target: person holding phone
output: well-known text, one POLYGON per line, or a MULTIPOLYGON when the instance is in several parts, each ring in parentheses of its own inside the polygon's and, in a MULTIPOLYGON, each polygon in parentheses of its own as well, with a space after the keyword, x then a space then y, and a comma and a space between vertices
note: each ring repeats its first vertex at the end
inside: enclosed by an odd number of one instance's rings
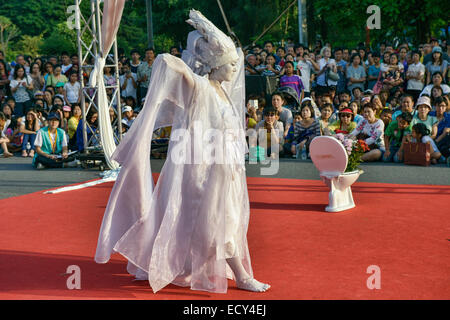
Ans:
POLYGON ((124 64, 123 65, 123 72, 124 72, 119 78, 121 90, 121 97, 132 97, 137 100, 137 93, 138 85, 137 76, 136 74, 131 72, 131 67, 129 62, 128 62, 124 64))

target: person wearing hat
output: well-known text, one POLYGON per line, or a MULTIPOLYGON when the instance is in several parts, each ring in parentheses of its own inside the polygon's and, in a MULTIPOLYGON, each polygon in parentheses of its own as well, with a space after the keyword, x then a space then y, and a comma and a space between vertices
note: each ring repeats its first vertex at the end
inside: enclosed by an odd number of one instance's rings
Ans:
POLYGON ((355 116, 351 108, 344 108, 338 112, 338 120, 333 123, 328 125, 328 131, 330 135, 338 134, 339 133, 344 134, 346 135, 351 133, 356 127, 355 116))
POLYGON ((122 124, 126 125, 125 126, 125 129, 129 129, 135 119, 134 114, 134 112, 131 106, 124 106, 122 109, 122 124))
POLYGON ((48 126, 38 130, 34 144, 36 151, 32 164, 36 169, 72 167, 76 167, 76 162, 73 156, 69 157, 68 154, 67 140, 65 132, 58 126, 61 120, 59 114, 55 113, 50 113, 48 117, 48 126))
MULTIPOLYGON (((433 49, 437 47, 441 47, 439 45, 439 41, 436 39, 432 38, 430 41, 430 43, 424 44, 424 57, 422 63, 425 65, 429 62, 433 60, 433 49)), ((443 59, 450 63, 450 58, 446 52, 443 52, 443 59)))
POLYGON ((430 132, 430 137, 435 140, 437 133, 437 129, 438 121, 436 117, 428 114, 432 110, 430 97, 425 96, 421 96, 418 100, 416 106, 416 113, 412 119, 411 126, 413 126, 417 123, 423 123, 427 128, 430 132))
POLYGON ((430 84, 432 80, 431 77, 434 73, 438 71, 442 73, 443 79, 446 79, 447 72, 449 64, 447 60, 443 59, 443 52, 441 46, 437 46, 433 48, 432 53, 432 59, 425 65, 426 69, 426 84, 430 84))

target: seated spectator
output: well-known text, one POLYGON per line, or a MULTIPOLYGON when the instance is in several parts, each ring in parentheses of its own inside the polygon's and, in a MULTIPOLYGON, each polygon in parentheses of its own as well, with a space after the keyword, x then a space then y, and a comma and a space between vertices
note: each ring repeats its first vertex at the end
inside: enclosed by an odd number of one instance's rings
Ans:
MULTIPOLYGON (((269 107, 264 110, 264 120, 261 121, 256 125, 255 130, 259 137, 262 137, 266 136, 265 146, 261 146, 266 149, 267 156, 273 159, 279 156, 275 153, 282 151, 283 144, 284 138, 283 134, 284 132, 283 123, 277 119, 279 114, 278 110, 273 107, 269 107), (274 150, 274 148, 278 148, 278 150, 274 150)), ((259 142, 261 138, 258 138, 259 142)))
POLYGON ((7 144, 8 151, 12 153, 18 152, 23 149, 22 148, 23 139, 23 135, 20 131, 20 127, 18 124, 18 119, 16 118, 12 118, 8 128, 7 128, 5 132, 4 132, 9 141, 7 144))
POLYGON ((418 112, 414 116, 411 125, 413 126, 417 123, 422 123, 426 126, 430 133, 431 139, 435 139, 437 135, 437 125, 438 121, 437 121, 436 117, 429 115, 429 113, 432 109, 430 102, 430 98, 425 96, 421 96, 417 101, 416 110, 418 112))
POLYGON ((355 116, 353 112, 354 111, 349 108, 344 108, 338 112, 338 115, 339 119, 333 123, 329 125, 327 130, 324 131, 328 135, 334 135, 340 133, 346 135, 350 134, 356 127, 355 116))
POLYGON ((435 101, 438 97, 442 97, 443 95, 443 91, 441 86, 433 86, 432 90, 431 91, 431 95, 430 100, 433 110, 435 106, 435 101))
POLYGON ((409 94, 404 94, 403 96, 402 94, 400 101, 400 105, 401 109, 394 112, 392 116, 392 120, 396 120, 396 117, 402 113, 406 112, 410 114, 413 116, 417 113, 414 109, 414 103, 413 96, 409 94))
POLYGON ((323 106, 321 110, 321 115, 318 119, 320 126, 321 135, 325 135, 325 129, 328 128, 329 124, 330 124, 329 120, 333 112, 334 107, 330 104, 328 103, 324 105, 323 106))
POLYGON ((67 104, 71 106, 75 104, 79 104, 81 101, 81 97, 82 93, 81 86, 80 82, 78 82, 78 74, 75 72, 73 72, 69 74, 69 82, 66 83, 63 88, 63 92, 64 98, 67 104))
POLYGON ((22 152, 22 157, 34 157, 35 151, 35 147, 34 147, 36 135, 37 132, 40 128, 38 117, 35 109, 31 109, 27 111, 25 120, 20 124, 20 131, 23 135, 22 152))
POLYGON ((52 168, 75 167, 77 166, 76 160, 72 156, 68 157, 68 151, 66 134, 62 129, 58 128, 60 119, 58 114, 52 113, 48 116, 49 125, 41 129, 37 132, 35 143, 36 149, 36 154, 33 159, 32 165, 37 169, 52 168))
POLYGON ((297 96, 299 100, 303 100, 303 84, 300 77, 299 76, 294 74, 295 69, 294 64, 294 63, 290 61, 286 61, 284 69, 285 75, 283 75, 280 79, 279 87, 290 87, 294 89, 297 93, 297 96))
POLYGON ((352 92, 353 99, 354 101, 358 101, 360 103, 364 95, 363 94, 363 90, 361 90, 361 88, 357 86, 356 86, 352 89, 351 93, 352 92))
POLYGON ((5 62, 1 58, 0 61, 0 102, 2 102, 4 98, 4 97, 9 96, 10 86, 9 87, 10 82, 9 75, 9 71, 7 70, 7 66, 5 62))
POLYGON ((417 123, 412 126, 412 131, 411 135, 408 135, 406 139, 410 142, 420 142, 430 144, 430 153, 431 163, 433 164, 437 164, 437 161, 441 158, 441 154, 435 143, 431 137, 430 136, 430 131, 424 123, 417 123))
POLYGON ((291 156, 296 159, 296 154, 293 154, 292 151, 291 147, 295 134, 295 123, 299 122, 302 119, 300 113, 295 113, 293 119, 293 123, 290 127, 286 136, 284 140, 283 149, 283 155, 286 156, 291 156))
POLYGON ((387 108, 384 108, 381 113, 379 118, 383 121, 385 127, 386 129, 392 120, 392 116, 393 112, 391 109, 387 108))
POLYGON ((436 110, 429 113, 431 115, 435 116, 438 122, 437 129, 438 127, 437 134, 435 141, 438 148, 444 157, 449 158, 450 154, 450 113, 446 112, 448 105, 448 101, 441 97, 436 100, 436 110))
POLYGON ((122 108, 122 124, 126 126, 126 128, 130 128, 135 118, 133 115, 133 110, 130 106, 126 106, 122 108))
POLYGON ((3 151, 3 157, 7 158, 8 157, 12 157, 13 155, 10 151, 9 153, 8 147, 7 145, 10 141, 6 135, 4 131, 5 131, 5 126, 7 118, 6 117, 3 112, 0 112, 0 144, 1 148, 3 151))
MULTIPOLYGON (((91 109, 86 117, 86 121, 87 125, 86 124, 87 140, 88 146, 91 145, 96 146, 98 142, 94 134, 97 130, 98 124, 98 111, 91 109)), ((83 152, 85 148, 83 137, 83 121, 81 118, 77 126, 76 135, 76 139, 77 149, 79 152, 83 152)))
POLYGON ((444 79, 442 73, 439 71, 435 71, 432 75, 432 83, 426 86, 425 87, 422 91, 420 95, 421 96, 425 94, 429 96, 431 96, 431 91, 434 86, 440 86, 442 89, 444 94, 449 94, 450 92, 450 86, 449 86, 443 82, 444 79))
POLYGON ((295 154, 303 160, 306 160, 309 152, 309 146, 313 138, 320 135, 320 126, 319 121, 315 118, 315 114, 314 109, 309 101, 306 101, 302 103, 300 110, 301 120, 295 124, 294 131, 294 138, 291 144, 291 153, 295 154))
POLYGON ((393 161, 397 163, 403 161, 403 143, 405 140, 407 135, 411 133, 411 125, 412 118, 411 113, 405 112, 398 115, 397 119, 392 121, 385 130, 384 137, 385 146, 386 150, 383 156, 383 161, 387 162, 391 162, 393 161))
POLYGON ((358 101, 351 101, 348 107, 353 111, 354 117, 353 121, 358 125, 364 118, 364 117, 359 114, 360 108, 357 102, 358 101))
POLYGON ((284 107, 285 103, 284 96, 280 93, 276 92, 272 94, 272 106, 278 111, 278 115, 281 122, 283 123, 284 133, 283 137, 285 137, 286 136, 290 126, 293 122, 293 118, 292 113, 288 108, 284 107))
POLYGON ((384 124, 382 120, 375 117, 375 113, 376 109, 372 103, 368 103, 363 107, 363 112, 364 120, 349 134, 350 138, 355 138, 363 140, 366 142, 370 149, 370 150, 363 154, 361 158, 364 162, 378 161, 383 155, 385 151, 384 138, 384 124))
POLYGON ((4 115, 6 119, 5 125, 3 131, 6 131, 7 127, 8 128, 12 118, 13 118, 13 112, 11 106, 6 103, 5 102, 2 106, 2 108, 1 113, 2 111, 4 115))
POLYGON ((62 116, 60 121, 61 125, 60 123, 61 128, 65 131, 66 134, 68 134, 68 122, 69 120, 72 116, 72 108, 69 106, 65 105, 62 109, 62 116))
POLYGON ((33 85, 31 77, 27 75, 23 66, 18 64, 14 69, 13 78, 10 83, 11 92, 14 98, 15 102, 14 114, 19 117, 23 116, 27 109, 31 108, 32 102, 30 94, 27 92, 33 90, 33 85))

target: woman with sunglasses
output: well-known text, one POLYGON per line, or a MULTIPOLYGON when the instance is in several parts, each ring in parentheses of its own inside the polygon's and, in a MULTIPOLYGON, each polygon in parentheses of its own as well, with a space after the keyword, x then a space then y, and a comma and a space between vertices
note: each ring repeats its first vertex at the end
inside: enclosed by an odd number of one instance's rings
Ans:
POLYGON ((355 116, 353 112, 350 108, 344 108, 338 112, 338 120, 328 126, 328 130, 331 135, 337 134, 340 133, 346 135, 351 133, 356 127, 356 123, 354 120, 355 116))

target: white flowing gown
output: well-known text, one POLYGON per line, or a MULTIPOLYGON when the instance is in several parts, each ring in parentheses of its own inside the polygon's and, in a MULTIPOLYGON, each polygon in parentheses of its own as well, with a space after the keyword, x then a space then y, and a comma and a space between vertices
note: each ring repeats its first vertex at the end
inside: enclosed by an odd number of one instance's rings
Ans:
POLYGON ((170 283, 182 286, 189 286, 193 289, 221 293, 227 292, 227 278, 233 278, 232 272, 226 262, 226 258, 239 257, 249 275, 253 277, 246 235, 249 221, 249 203, 245 172, 244 154, 247 150, 244 128, 244 109, 245 103, 243 53, 238 49, 240 60, 233 81, 221 84, 228 96, 229 103, 221 99, 207 78, 197 75, 180 59, 167 54, 158 55, 153 65, 152 78, 147 94, 145 106, 112 156, 122 167, 111 193, 100 231, 95 259, 97 263, 107 263, 114 250, 129 259, 128 270, 133 275, 144 274, 155 293, 170 283), (172 125, 172 132, 166 161, 155 187, 152 179, 150 163, 150 147, 152 132, 158 128, 172 125), (215 147, 215 154, 224 153, 221 161, 202 161, 202 152, 196 152, 206 146, 215 147), (218 133, 223 134, 223 141, 217 140, 218 133), (203 135, 196 134, 201 126, 203 135), (186 156, 186 161, 176 160, 186 156), (205 135, 205 131, 216 134, 205 135))

